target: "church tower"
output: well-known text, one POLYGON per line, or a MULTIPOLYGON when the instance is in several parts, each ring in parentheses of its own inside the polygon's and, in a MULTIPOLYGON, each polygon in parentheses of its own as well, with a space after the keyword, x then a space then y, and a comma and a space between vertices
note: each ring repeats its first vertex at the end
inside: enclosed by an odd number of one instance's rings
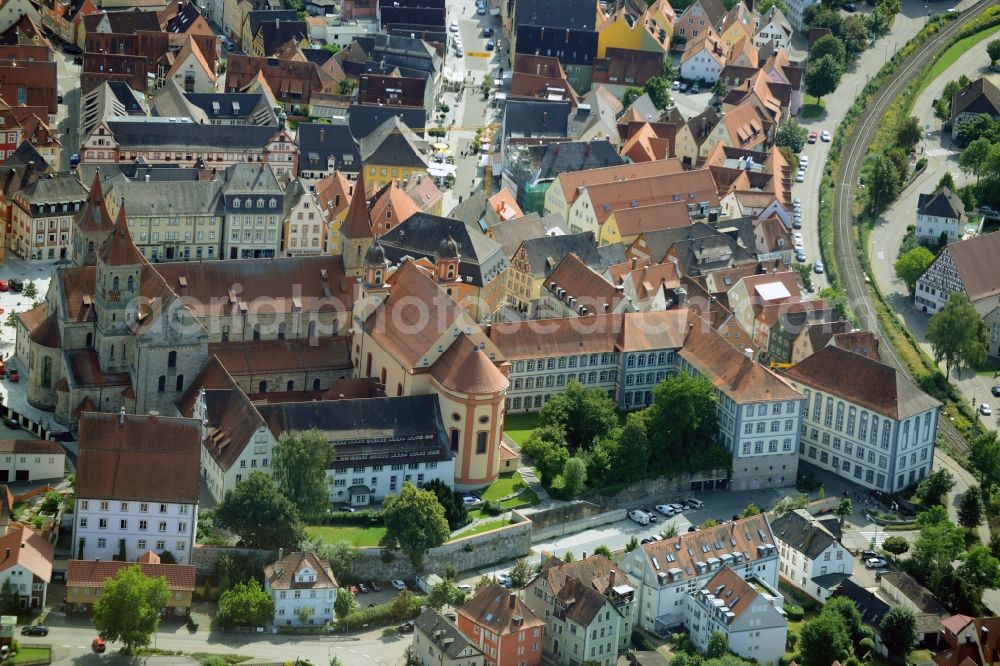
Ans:
POLYGON ((436 281, 440 284, 451 283, 459 280, 459 273, 460 255, 458 246, 451 236, 441 241, 435 253, 435 275, 436 281))
POLYGON ((345 218, 341 226, 342 246, 342 256, 346 277, 361 277, 363 270, 368 250, 374 246, 374 240, 367 199, 363 166, 354 187, 354 192, 345 218))
POLYGON ((390 289, 386 283, 389 265, 383 249, 376 238, 365 254, 361 278, 355 297, 354 316, 359 322, 364 322, 387 297, 390 289))
POLYGON ((76 266, 96 265, 97 261, 97 252, 108 237, 113 227, 113 220, 108 210, 104 196, 99 168, 95 174, 86 202, 74 221, 73 261, 76 266))
POLYGON ((141 271, 145 260, 132 241, 128 228, 123 199, 113 228, 96 256, 96 271, 95 300, 97 314, 95 346, 104 372, 122 372, 130 369, 130 347, 132 339, 128 318, 129 308, 140 294, 141 271))

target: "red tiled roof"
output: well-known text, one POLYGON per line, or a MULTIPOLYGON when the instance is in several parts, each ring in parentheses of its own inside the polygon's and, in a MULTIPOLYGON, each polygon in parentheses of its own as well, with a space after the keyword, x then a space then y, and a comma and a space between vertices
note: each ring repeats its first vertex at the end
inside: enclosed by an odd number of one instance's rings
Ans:
POLYGON ((171 592, 193 592, 195 588, 196 574, 196 567, 192 565, 176 564, 160 564, 157 557, 157 563, 112 561, 78 560, 72 559, 68 561, 66 587, 95 588, 102 587, 107 580, 115 577, 121 570, 136 566, 140 567, 144 575, 151 578, 164 577, 171 592))
POLYGON ((52 565, 54 554, 54 545, 37 533, 26 527, 16 527, 8 530, 7 534, 0 538, 0 571, 5 571, 14 566, 21 566, 43 581, 47 582, 51 581, 52 565))

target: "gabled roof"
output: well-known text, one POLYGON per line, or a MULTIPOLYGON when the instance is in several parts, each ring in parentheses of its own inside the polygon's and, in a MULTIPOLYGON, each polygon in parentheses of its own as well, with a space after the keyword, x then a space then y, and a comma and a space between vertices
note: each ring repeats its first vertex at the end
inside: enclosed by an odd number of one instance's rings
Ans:
POLYGON ((537 577, 546 581, 554 594, 558 594, 569 579, 575 579, 591 589, 602 592, 615 585, 629 584, 629 580, 625 572, 609 559, 601 555, 591 555, 585 558, 568 563, 555 556, 548 558, 544 563, 537 577))
POLYGON ((593 234, 589 232, 579 232, 581 233, 546 236, 524 240, 521 245, 525 252, 533 277, 540 278, 549 274, 562 260, 566 255, 572 252, 587 265, 596 268, 602 264, 593 234))
POLYGON ((586 307, 584 314, 596 314, 606 310, 615 311, 625 297, 609 282, 598 273, 584 263, 574 253, 568 253, 550 274, 546 276, 544 285, 552 297, 568 304, 570 298, 575 298, 573 308, 586 307))
POLYGON ((952 99, 952 110, 951 117, 953 121, 962 113, 987 114, 995 117, 1000 115, 1000 89, 985 77, 981 77, 955 93, 952 99))
POLYGON ((192 36, 188 35, 185 39, 182 47, 174 59, 174 63, 168 72, 166 78, 171 79, 187 66, 188 62, 193 58, 195 63, 199 66, 210 81, 215 81, 215 73, 213 69, 206 60, 201 50, 192 36))
POLYGON ((90 412, 81 416, 79 424, 79 452, 76 489, 77 498, 136 500, 193 504, 199 501, 199 464, 201 443, 200 424, 196 419, 127 415, 90 412))
POLYGON ((467 639, 457 628, 453 622, 431 607, 427 607, 414 621, 415 629, 423 634, 426 640, 433 642, 446 655, 452 659, 456 658, 467 649, 472 651, 470 656, 475 658, 483 655, 475 643, 467 639))
POLYGON ((386 120, 372 132, 360 140, 360 152, 362 160, 367 164, 389 165, 410 168, 427 169, 428 163, 421 151, 422 140, 398 117, 394 115, 386 120))
POLYGON ((848 402, 856 404, 893 419, 900 420, 940 406, 939 402, 918 388, 906 375, 893 367, 867 357, 833 346, 827 346, 785 371, 784 375, 789 380, 838 397, 848 402))
MULTIPOLYGON (((732 614, 731 622, 737 620, 751 607, 753 602, 761 594, 750 583, 728 566, 723 566, 718 572, 707 581, 701 588, 723 603, 722 609, 732 614)), ((716 608, 713 602, 712 608, 713 612, 716 608)))
POLYGON ((931 194, 920 193, 918 201, 918 214, 961 220, 964 216, 964 203, 945 185, 931 194))
POLYGON ((534 0, 515 0, 514 19, 518 25, 530 25, 555 29, 578 30, 595 30, 596 16, 593 3, 586 0, 555 0, 551 2, 538 2, 534 0))
POLYGON ((771 527, 775 538, 779 539, 809 559, 814 560, 832 545, 837 543, 837 539, 817 521, 804 510, 791 511, 771 520, 771 527))
POLYGON ((264 576, 271 588, 277 590, 300 589, 336 589, 338 585, 329 564, 319 559, 315 554, 308 552, 295 551, 287 554, 281 559, 266 566, 264 570, 264 576), (316 581, 295 581, 296 575, 306 569, 311 570, 315 575, 316 581))
POLYGON ((557 607, 565 608, 564 618, 584 628, 588 628, 608 602, 607 597, 602 593, 586 585, 581 581, 575 578, 569 578, 559 592, 555 595, 557 607))
POLYGON ((877 597, 874 593, 869 591, 850 578, 841 583, 834 596, 844 597, 852 601, 861 613, 862 622, 878 631, 885 614, 890 610, 891 606, 877 597))
POLYGON ((544 626, 545 622, 533 613, 529 607, 519 598, 516 592, 495 583, 478 589, 464 605, 457 609, 457 613, 465 617, 475 624, 501 636, 527 629, 544 626))
POLYGON ((961 278, 966 295, 973 302, 1000 294, 1000 271, 996 270, 997 260, 1000 255, 1000 231, 988 234, 953 243, 947 246, 946 251, 950 256, 961 278))
POLYGON ((26 527, 18 526, 9 529, 5 535, 0 538, 0 572, 6 571, 15 566, 21 566, 35 576, 47 583, 51 580, 52 568, 55 547, 40 534, 26 527))
POLYGON ((564 101, 544 101, 532 99, 510 99, 505 106, 502 127, 503 137, 567 137, 571 103, 564 101))
POLYGON ((196 569, 194 565, 115 561, 81 560, 68 560, 66 585, 70 587, 93 588, 102 588, 107 580, 117 576, 120 571, 139 565, 144 575, 151 578, 164 577, 167 581, 168 589, 172 592, 193 592, 195 588, 196 569))
POLYGON ((555 174, 567 203, 571 205, 588 186, 604 183, 616 182, 660 175, 678 173, 684 170, 681 162, 674 158, 640 163, 624 163, 619 165, 600 168, 586 168, 576 171, 555 174))
POLYGON ((881 580, 894 587, 916 607, 918 613, 929 613, 943 616, 947 615, 947 611, 930 590, 925 587, 912 576, 904 571, 891 571, 882 573, 881 580))
POLYGON ((358 145, 349 125, 343 124, 302 123, 297 127, 296 142, 299 148, 299 171, 317 170, 326 171, 332 156, 334 169, 357 171, 361 170, 361 156, 358 145))
POLYGON ((762 402, 777 400, 801 400, 803 396, 783 379, 730 345, 721 335, 698 318, 692 318, 692 326, 687 339, 679 353, 681 357, 737 403, 762 402))

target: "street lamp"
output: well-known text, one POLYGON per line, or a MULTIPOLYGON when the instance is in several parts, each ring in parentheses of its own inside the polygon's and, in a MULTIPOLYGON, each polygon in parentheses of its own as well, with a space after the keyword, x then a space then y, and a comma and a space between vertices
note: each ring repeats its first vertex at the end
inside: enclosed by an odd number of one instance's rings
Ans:
POLYGON ((866 513, 866 518, 875 524, 875 536, 872 542, 872 548, 878 548, 879 524, 873 519, 870 513, 866 513))

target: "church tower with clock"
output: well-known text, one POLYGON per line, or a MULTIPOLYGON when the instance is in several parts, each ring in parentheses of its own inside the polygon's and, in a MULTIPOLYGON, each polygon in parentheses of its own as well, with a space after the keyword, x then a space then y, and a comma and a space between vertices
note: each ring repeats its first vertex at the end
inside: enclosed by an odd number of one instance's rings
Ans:
POLYGON ((133 338, 131 334, 129 317, 135 315, 136 301, 140 293, 140 283, 144 259, 132 241, 127 223, 123 201, 113 228, 98 253, 96 262, 95 307, 96 313, 95 346, 103 373, 127 372, 130 367, 133 338))

